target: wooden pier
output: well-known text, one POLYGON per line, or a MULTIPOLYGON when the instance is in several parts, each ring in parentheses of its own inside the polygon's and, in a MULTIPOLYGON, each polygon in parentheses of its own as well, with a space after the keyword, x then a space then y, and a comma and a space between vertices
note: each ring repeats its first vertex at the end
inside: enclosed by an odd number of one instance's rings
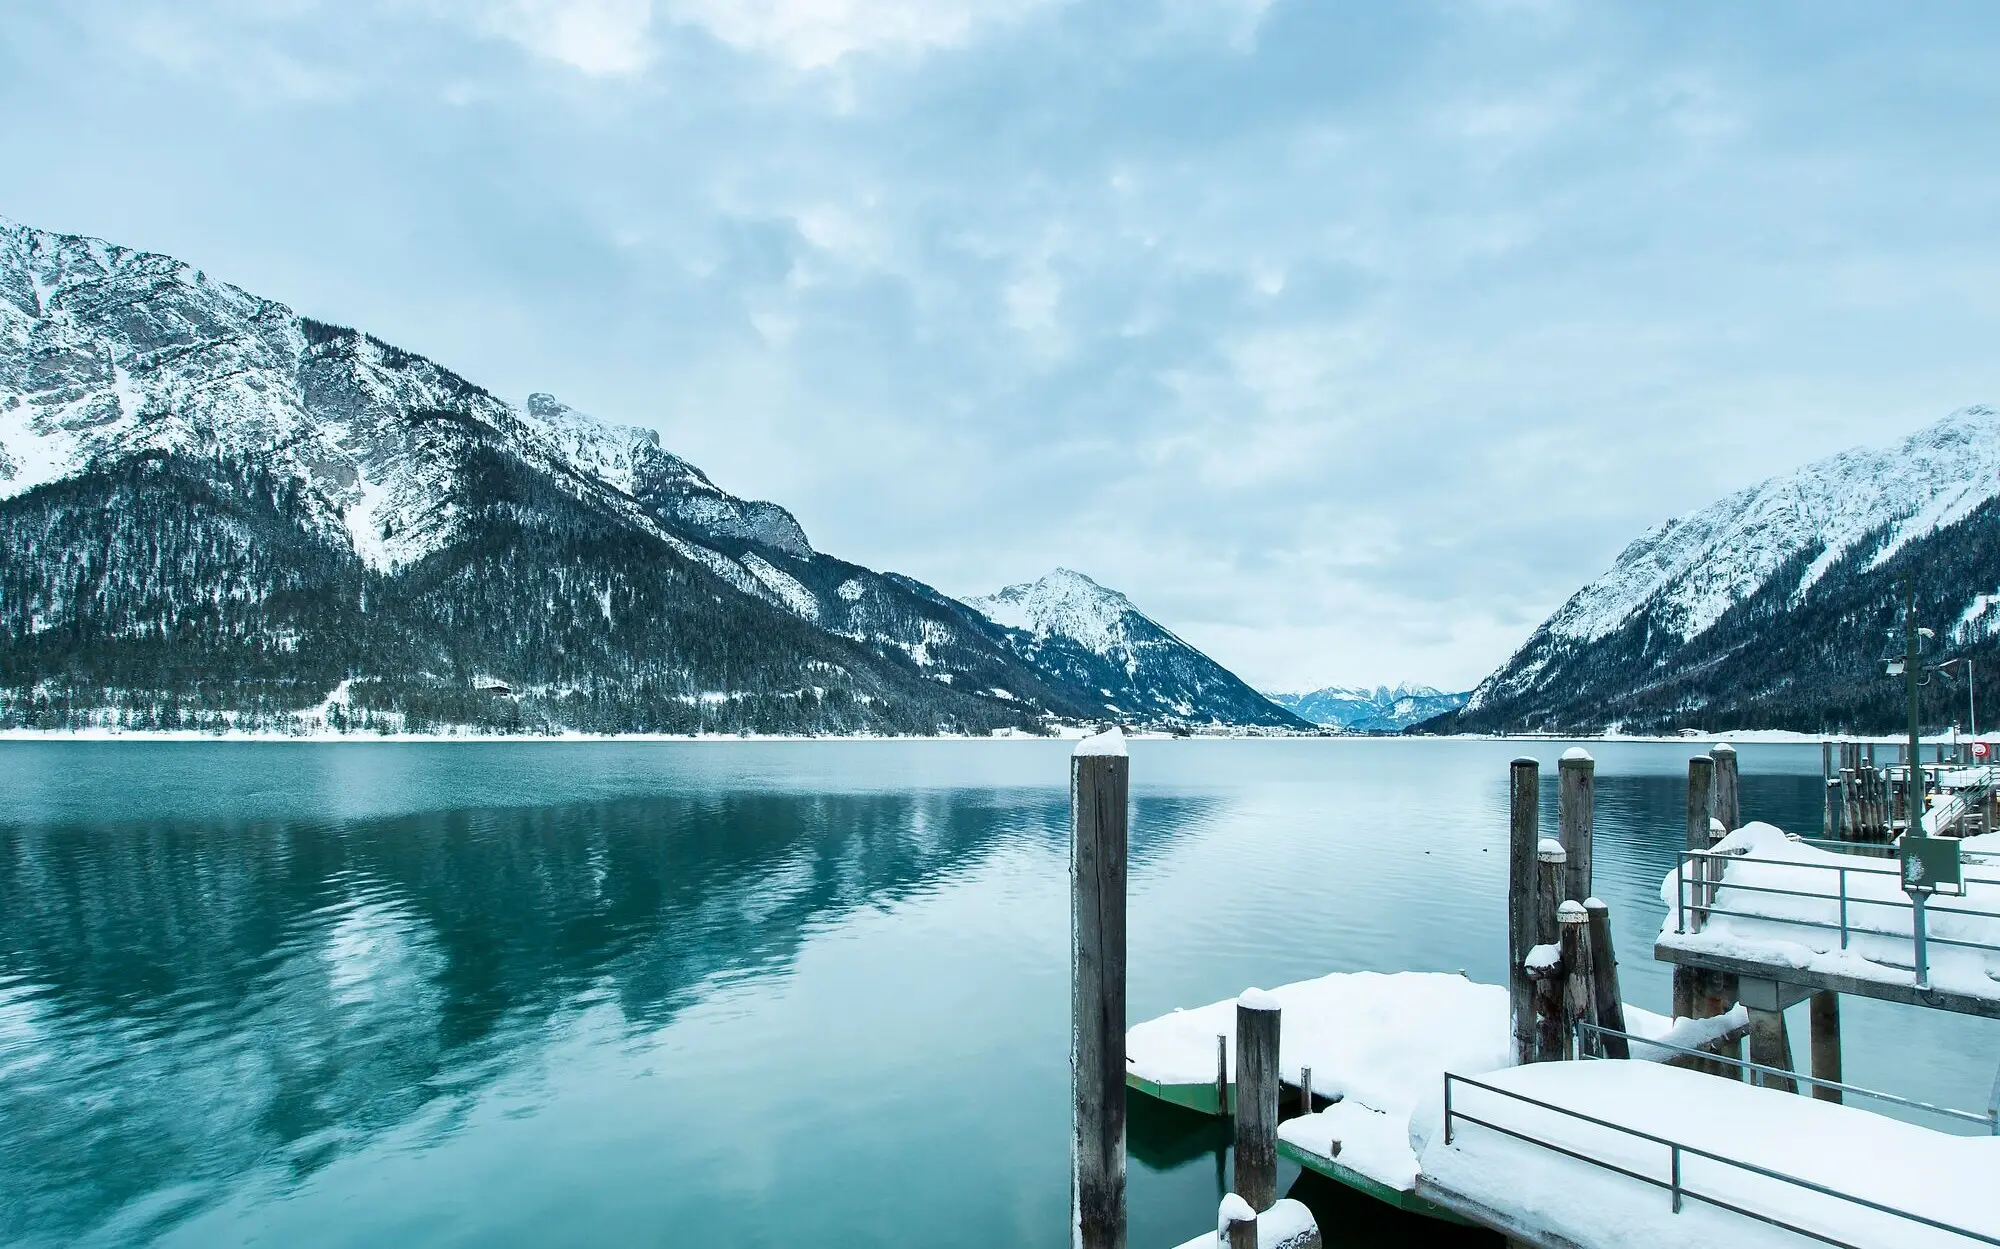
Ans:
MULTIPOLYGON (((1984 1197, 2000 1144, 1906 1124, 1846 1103, 1871 1098, 1973 1124, 2000 1139, 2000 1104, 1983 1114, 1935 1107, 1841 1083, 1838 995, 1846 992, 2000 1018, 2000 836, 1966 836, 1992 801, 1994 773, 1951 760, 1902 769, 1939 793, 1915 836, 1885 816, 1883 829, 1903 839, 1900 866, 1865 851, 1826 849, 1742 818, 1734 749, 1723 745, 1689 762, 1686 847, 1668 887, 1680 891, 1654 952, 1675 967, 1675 1020, 1623 1003, 1607 905, 1591 896, 1594 762, 1578 748, 1559 763, 1557 838, 1540 838, 1540 765, 1524 758, 1510 766, 1508 929, 1512 975, 1504 987, 1441 973, 1339 973, 1147 1020, 1113 1041, 1106 1004, 1123 998, 1123 772, 1117 818, 1089 782, 1084 750, 1075 769, 1077 1174, 1076 1246, 1123 1249, 1123 1095, 1131 1090, 1201 1114, 1234 1116, 1236 1171, 1214 1228, 1182 1247, 1314 1249, 1322 1242, 1305 1207, 1279 1199, 1275 1164, 1280 1157, 1406 1211, 1492 1228, 1517 1244, 1559 1249, 1695 1249, 1829 1244, 1855 1249, 2000 1245, 2000 1206, 1984 1197), (1810 1000, 1810 1073, 1796 1072, 1783 1010, 1810 1000), (1121 866, 1114 900, 1107 873, 1084 869, 1109 851, 1085 843, 1093 828, 1115 830, 1121 866), (1124 1077, 1114 1097, 1101 1058, 1117 1049, 1124 1077), (1120 1202, 1092 1222, 1086 1185, 1120 1202), (1914 944, 1913 966, 1897 963, 1896 943, 1914 944), (1834 883, 1803 888, 1800 873, 1834 883), (1800 1140, 1830 1145, 1801 1155, 1800 1140)), ((1891 798, 1898 778, 1876 769, 1891 798)))

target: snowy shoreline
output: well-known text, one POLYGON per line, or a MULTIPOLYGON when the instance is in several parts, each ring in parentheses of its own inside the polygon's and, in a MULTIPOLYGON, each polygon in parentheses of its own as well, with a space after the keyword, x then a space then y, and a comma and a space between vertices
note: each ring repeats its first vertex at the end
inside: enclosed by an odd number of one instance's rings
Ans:
MULTIPOLYGON (((316 732, 288 733, 265 731, 133 730, 99 727, 67 730, 0 729, 0 742, 144 742, 434 744, 465 743, 651 743, 1004 742, 1050 742, 1081 739, 1089 731, 1068 726, 1047 737, 1021 733, 1004 733, 991 736, 935 735, 672 734, 656 733, 596 734, 572 732, 549 734, 316 732)), ((1819 735, 1779 730, 1744 730, 1664 736, 1628 735, 1524 735, 1478 734, 1423 736, 1251 733, 1195 733, 1189 736, 1143 730, 1126 732, 1129 739, 1155 741, 1315 741, 1359 744, 1397 742, 1585 742, 1686 745, 1713 742, 1810 745, 1829 740, 1819 735)), ((1844 739, 1888 745, 1904 742, 1907 738, 1887 735, 1844 739)), ((1924 736, 1924 743, 1947 743, 1957 739, 1947 733, 1924 736)))

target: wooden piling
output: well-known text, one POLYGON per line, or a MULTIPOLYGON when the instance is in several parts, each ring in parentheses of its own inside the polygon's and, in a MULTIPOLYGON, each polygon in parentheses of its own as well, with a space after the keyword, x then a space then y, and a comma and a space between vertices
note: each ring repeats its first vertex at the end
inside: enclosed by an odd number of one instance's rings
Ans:
POLYGON ((1115 730, 1080 742, 1071 760, 1072 839, 1071 846, 1073 1021, 1072 1052, 1073 1127, 1072 1144, 1072 1225, 1074 1249, 1124 1249, 1126 1238, 1126 1106, 1125 1095, 1126 975, 1126 898, 1128 834, 1129 762, 1122 734, 1115 730))
POLYGON ((1281 1012, 1275 996, 1258 989, 1247 990, 1238 998, 1236 1012, 1236 1089, 1234 1190, 1257 1212, 1267 1210, 1277 1201, 1277 1130, 1279 1119, 1280 1070, 1279 1065, 1281 1012))
POLYGON ((1740 782, 1737 753, 1734 747, 1727 743, 1719 743, 1709 752, 1714 762, 1711 817, 1722 821, 1725 832, 1733 832, 1742 825, 1740 806, 1740 782))
POLYGON ((1581 1057, 1576 1044, 1578 1037, 1575 1022, 1580 1019, 1595 1023, 1595 1015, 1588 947, 1588 913, 1583 904, 1574 900, 1566 900, 1560 904, 1558 915, 1563 966, 1561 1058, 1572 1059, 1581 1057))
MULTIPOLYGON (((1838 1082, 1843 1080, 1839 995, 1831 990, 1820 990, 1812 995, 1809 1005, 1810 1074, 1816 1079, 1838 1082)), ((1814 1098, 1839 1103, 1844 1099, 1840 1090, 1814 1086, 1814 1098)))
POLYGON ((1566 751, 1559 762, 1559 836, 1566 853, 1566 888, 1561 897, 1580 901, 1592 896, 1593 825, 1594 817, 1594 761, 1587 751, 1577 746, 1566 751))
MULTIPOLYGON (((1714 762, 1706 755, 1691 758, 1688 765, 1688 780, 1684 849, 1691 851, 1708 849, 1714 762)), ((1681 923, 1688 932, 1700 932, 1703 926, 1704 874, 1699 863, 1683 865, 1676 886, 1680 893, 1676 909, 1681 923)), ((1676 965, 1673 970, 1673 1014, 1678 1017, 1694 1017, 1695 983, 1701 973, 1692 968, 1676 965)))
MULTIPOLYGON (((1750 1019, 1750 1062, 1787 1071, 1793 1070, 1791 1051, 1785 1018, 1782 1011, 1769 1011, 1752 1008, 1748 1012, 1750 1019)), ((1796 1094, 1797 1086, 1795 1079, 1754 1072, 1755 1080, 1767 1088, 1796 1094)))
POLYGON ((1230 1114, 1228 1051, 1228 1039, 1226 1034, 1217 1034, 1216 1091, 1217 1114, 1224 1116, 1230 1114))
MULTIPOLYGON (((1560 948, 1563 939, 1560 918, 1562 893, 1567 873, 1566 851, 1559 841, 1545 837, 1537 845, 1537 876, 1535 906, 1535 933, 1537 945, 1560 948)), ((1565 1057, 1570 1033, 1564 1002, 1565 982, 1560 965, 1538 977, 1535 994, 1536 1026, 1534 1061, 1555 1061, 1565 1057)))
MULTIPOLYGON (((1608 906, 1602 899, 1591 897, 1586 902, 1595 1020, 1601 1027, 1620 1033, 1626 1031, 1619 980, 1608 906)), ((1623 1036, 1604 1036, 1599 1038, 1601 1056, 1614 1059, 1629 1058, 1629 1045, 1623 1036)))
POLYGON ((1539 834, 1539 763, 1534 758, 1520 757, 1510 763, 1509 872, 1508 912, 1510 1015, 1516 1065, 1533 1062, 1535 1039, 1535 991, 1523 964, 1535 943, 1535 897, 1537 881, 1536 851, 1539 834))

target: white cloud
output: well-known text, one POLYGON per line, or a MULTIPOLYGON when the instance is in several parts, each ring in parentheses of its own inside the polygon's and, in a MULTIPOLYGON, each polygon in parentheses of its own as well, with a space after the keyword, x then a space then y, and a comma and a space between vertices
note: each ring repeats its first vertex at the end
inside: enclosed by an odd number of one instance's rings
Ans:
POLYGON ((779 57, 803 69, 824 68, 855 52, 915 52, 963 44, 978 28, 1010 22, 1054 0, 671 0, 668 11, 675 20, 703 27, 720 40, 741 50, 779 57))
POLYGON ((567 64, 586 74, 605 77, 629 75, 643 70, 651 60, 652 0, 509 0, 486 16, 486 27, 535 53, 567 64))

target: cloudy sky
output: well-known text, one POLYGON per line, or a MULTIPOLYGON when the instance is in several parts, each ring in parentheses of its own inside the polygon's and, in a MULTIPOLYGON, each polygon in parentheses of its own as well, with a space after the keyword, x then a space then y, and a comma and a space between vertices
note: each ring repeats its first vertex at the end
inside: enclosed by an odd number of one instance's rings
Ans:
POLYGON ((602 418, 652 426, 729 490, 790 505, 820 548, 971 595, 1066 564, 1099 578, 1260 686, 1413 680, 1469 686, 1646 526, 1822 454, 1903 433, 2000 389, 2000 4, 1241 0, 6 0, 0 35, 0 216, 175 254, 256 292, 424 353, 513 399, 542 389, 602 418))

